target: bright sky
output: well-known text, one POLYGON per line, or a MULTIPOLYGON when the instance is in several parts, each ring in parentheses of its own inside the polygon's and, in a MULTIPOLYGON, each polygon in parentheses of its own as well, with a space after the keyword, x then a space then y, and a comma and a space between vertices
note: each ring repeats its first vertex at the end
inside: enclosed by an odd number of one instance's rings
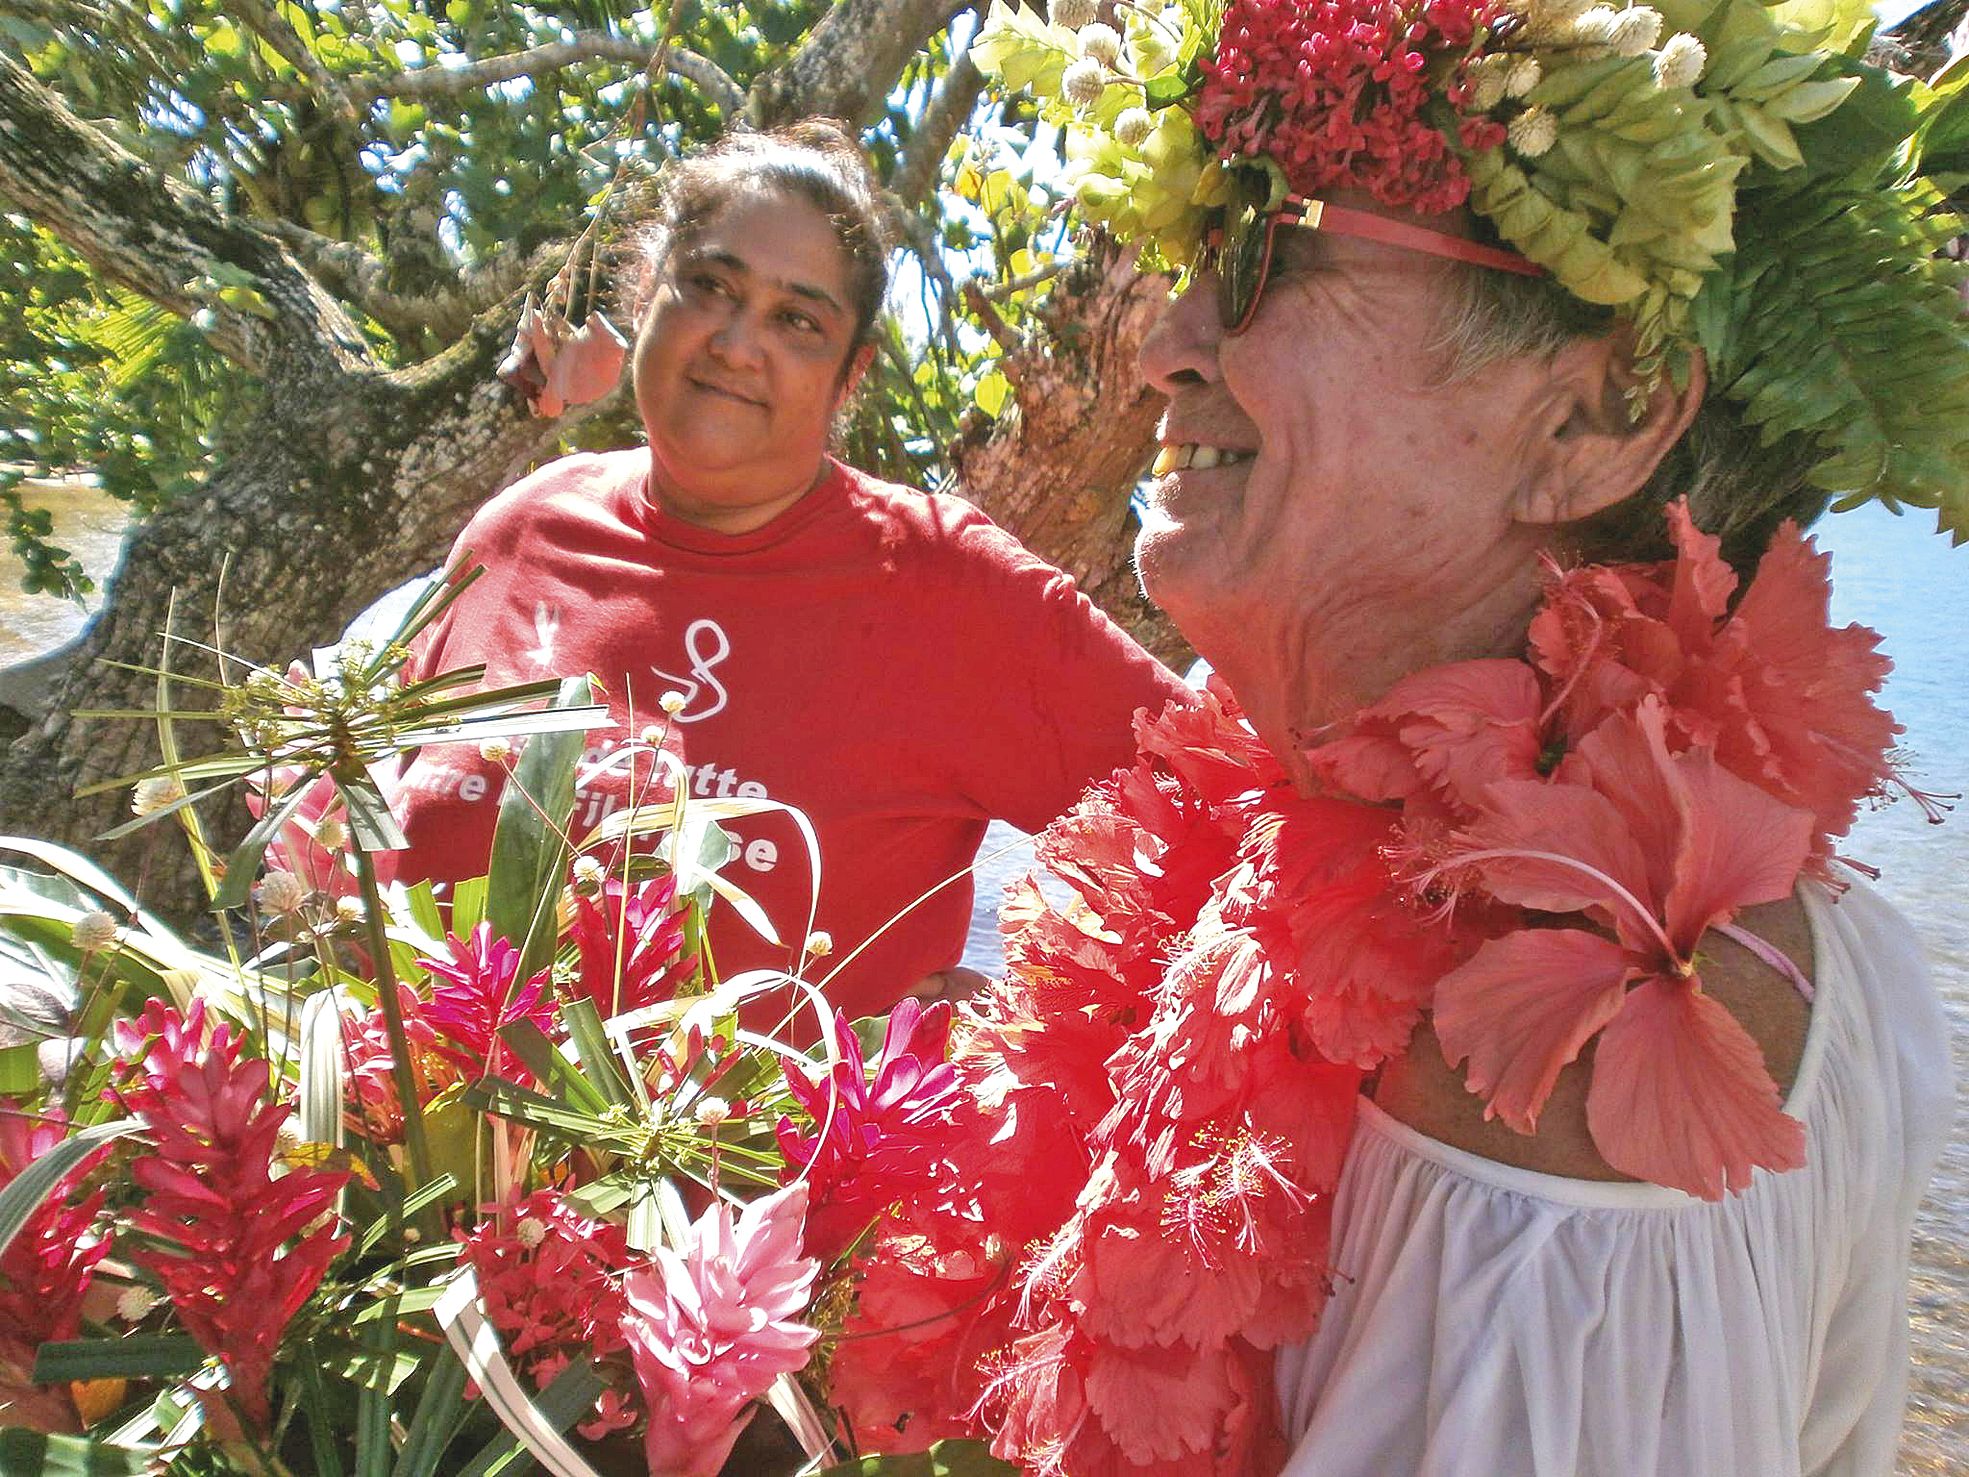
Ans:
POLYGON ((1873 9, 1885 27, 1891 27, 1915 12, 1924 8, 1932 0, 1878 0, 1873 9))

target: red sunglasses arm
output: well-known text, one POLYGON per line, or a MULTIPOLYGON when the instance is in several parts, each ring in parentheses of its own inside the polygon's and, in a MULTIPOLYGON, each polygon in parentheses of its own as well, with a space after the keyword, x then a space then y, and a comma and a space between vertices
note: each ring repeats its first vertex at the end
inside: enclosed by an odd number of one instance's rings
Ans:
POLYGON ((1338 206, 1321 200, 1292 197, 1285 204, 1299 214, 1297 225, 1470 263, 1477 266, 1529 276, 1543 276, 1543 269, 1519 254, 1348 207, 1338 206))

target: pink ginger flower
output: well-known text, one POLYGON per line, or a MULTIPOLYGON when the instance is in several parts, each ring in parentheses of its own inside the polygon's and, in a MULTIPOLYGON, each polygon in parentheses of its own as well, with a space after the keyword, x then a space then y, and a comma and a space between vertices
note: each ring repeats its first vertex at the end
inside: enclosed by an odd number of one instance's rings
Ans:
POLYGON ((435 1033, 430 1049, 472 1077, 488 1071, 509 1078, 530 1082, 516 1056, 496 1038, 500 1030, 517 1021, 530 1020, 544 1032, 552 1032, 556 1020, 547 989, 550 973, 542 971, 515 987, 521 954, 509 940, 493 937, 488 923, 481 921, 466 941, 448 933, 445 940, 446 958, 419 957, 418 963, 435 979, 431 998, 420 1010, 435 1033))
POLYGON ((597 897, 575 895, 569 930, 577 946, 579 962, 578 991, 594 1001, 604 1019, 670 998, 683 978, 676 966, 683 942, 683 921, 675 906, 675 880, 665 875, 628 886, 619 878, 606 878, 597 897))
POLYGON ((196 999, 185 1016, 154 1000, 136 1022, 117 1025, 117 1099, 127 1111, 146 1120, 154 1149, 134 1163, 131 1176, 148 1197, 128 1219, 132 1231, 160 1245, 132 1257, 159 1279, 187 1330, 207 1352, 221 1358, 231 1377, 231 1407, 250 1427, 265 1430, 271 1417, 268 1386, 281 1335, 348 1241, 335 1230, 331 1203, 348 1178, 347 1173, 300 1168, 275 1176, 271 1161, 288 1108, 270 1100, 266 1063, 241 1056, 242 1041, 229 1027, 215 1026, 206 1042, 204 1003, 196 999))
POLYGON ((949 1004, 939 1001, 926 1011, 917 999, 905 998, 893 1009, 871 1080, 856 1036, 839 1011, 832 1026, 839 1058, 829 1073, 810 1076, 790 1065, 785 1072, 788 1089, 815 1126, 812 1136, 803 1135, 784 1116, 775 1128, 791 1176, 805 1170, 815 1205, 806 1222, 806 1250, 829 1261, 850 1245, 882 1210, 913 1188, 927 1187, 934 1176, 942 1113, 957 1092, 957 1076, 944 1060, 951 1017, 949 1004))
POLYGON ((690 1242, 679 1250, 657 1248, 655 1269, 630 1273, 623 1285, 629 1311, 623 1327, 649 1414, 646 1455, 650 1470, 676 1477, 715 1477, 750 1416, 745 1407, 780 1376, 803 1368, 818 1331, 794 1320, 805 1310, 818 1263, 799 1254, 807 1198, 805 1186, 796 1185, 749 1204, 735 1220, 723 1200, 713 1204, 695 1224, 690 1242))

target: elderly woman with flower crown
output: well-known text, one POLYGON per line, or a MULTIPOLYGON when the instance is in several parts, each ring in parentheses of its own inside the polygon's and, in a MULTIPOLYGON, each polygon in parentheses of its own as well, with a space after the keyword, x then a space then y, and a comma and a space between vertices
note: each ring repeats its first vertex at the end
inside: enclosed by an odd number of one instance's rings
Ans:
POLYGON ((1944 1020, 1909 931, 1835 854, 1860 802, 1896 786, 1875 636, 1828 626, 1826 563, 1800 531, 1836 496, 1934 507, 1960 540, 1969 511, 1969 347, 1941 246, 1957 228, 1929 174, 1960 169, 1969 92, 1912 89, 1863 64, 1865 17, 1735 0, 1587 9, 1566 0, 1236 0, 1109 13, 1057 0, 1051 22, 1000 8, 978 42, 982 63, 1064 124, 1082 210, 1186 273, 1142 360, 1169 403, 1137 557, 1145 586, 1216 669, 1207 695, 1140 728, 1141 757, 1041 838, 1040 857, 1077 895, 1062 909, 1029 889, 1009 906, 1009 974, 959 1035, 944 1179, 888 1216, 861 1268, 856 1333, 835 1359, 835 1391, 872 1445, 907 1445, 981 1425, 1000 1454, 1042 1474, 1887 1473, 1906 1394, 1909 1223, 1939 1149, 1950 1091, 1944 1020))

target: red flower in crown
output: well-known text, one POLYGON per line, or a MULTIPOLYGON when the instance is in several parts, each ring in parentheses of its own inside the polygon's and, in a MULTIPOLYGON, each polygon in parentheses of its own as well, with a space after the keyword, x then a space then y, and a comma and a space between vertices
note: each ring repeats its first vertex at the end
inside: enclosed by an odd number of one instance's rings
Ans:
POLYGON ((1384 205, 1438 214, 1463 204, 1470 184, 1443 128, 1457 125, 1466 147, 1492 146, 1494 130, 1465 130, 1453 110, 1462 91, 1455 83, 1477 28, 1487 19, 1493 0, 1230 0, 1221 25, 1216 55, 1203 65, 1204 78, 1194 115, 1198 128, 1226 159, 1268 157, 1278 164, 1294 192, 1311 194, 1339 187, 1362 188, 1384 205), (1448 112, 1428 117, 1438 101, 1448 112))

